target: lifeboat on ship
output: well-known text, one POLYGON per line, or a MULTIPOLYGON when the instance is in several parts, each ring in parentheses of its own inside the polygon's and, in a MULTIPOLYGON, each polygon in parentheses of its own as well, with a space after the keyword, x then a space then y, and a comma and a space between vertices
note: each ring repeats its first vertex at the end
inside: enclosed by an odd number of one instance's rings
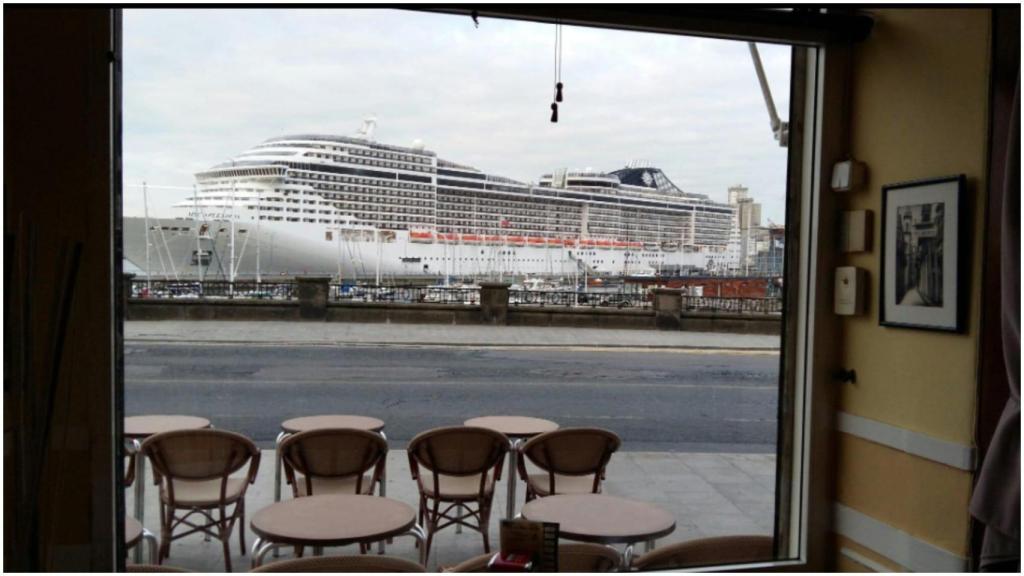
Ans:
POLYGON ((582 248, 592 248, 596 246, 597 246, 596 241, 595 241, 591 239, 582 239, 579 243, 582 248))
POLYGON ((627 244, 629 248, 634 249, 643 249, 644 245, 642 242, 628 242, 627 244))
POLYGON ((463 234, 461 238, 462 242, 466 244, 480 244, 483 238, 479 235, 473 234, 463 234))
POLYGON ((562 247, 562 241, 557 238, 545 238, 546 245, 549 247, 562 247))
POLYGON ((665 241, 661 243, 661 250, 669 252, 674 252, 679 250, 679 243, 675 241, 665 241))
POLYGON ((544 238, 536 237, 528 237, 527 240, 528 245, 534 247, 544 247, 546 243, 544 238))
POLYGON ((567 238, 562 240, 562 245, 566 247, 575 247, 577 243, 575 239, 569 238, 567 238))
POLYGON ((509 236, 506 238, 507 244, 514 246, 524 246, 526 243, 526 238, 522 236, 509 236))
POLYGON ((420 243, 434 243, 434 234, 429 231, 419 231, 413 230, 409 232, 409 237, 411 242, 420 243))
POLYGON ((450 244, 457 244, 459 241, 459 235, 456 233, 441 233, 437 233, 437 238, 438 242, 450 244))
POLYGON ((610 240, 601 239, 596 241, 597 247, 603 249, 611 249, 613 246, 613 242, 610 240))
POLYGON ((485 244, 492 245, 500 245, 504 242, 502 236, 498 235, 487 235, 483 237, 483 239, 485 244))
POLYGON ((612 244, 613 248, 622 250, 626 249, 629 245, 629 243, 625 241, 615 240, 612 244))

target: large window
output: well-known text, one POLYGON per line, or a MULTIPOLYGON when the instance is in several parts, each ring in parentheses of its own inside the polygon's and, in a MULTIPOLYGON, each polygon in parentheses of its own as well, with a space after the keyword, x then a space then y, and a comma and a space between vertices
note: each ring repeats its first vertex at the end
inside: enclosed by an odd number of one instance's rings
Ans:
MULTIPOLYGON (((548 493, 593 493, 638 503, 672 520, 670 528, 607 540, 627 560, 649 570, 785 560, 799 556, 806 489, 799 474, 807 396, 800 386, 807 334, 798 330, 798 262, 808 232, 788 228, 793 215, 811 212, 806 196, 814 98, 807 95, 817 49, 790 45, 466 15, 384 10, 127 10, 124 15, 124 267, 133 273, 125 333, 124 416, 192 415, 253 440, 264 456, 246 497, 247 520, 294 492, 276 470, 276 451, 286 419, 329 414, 380 419, 390 451, 377 495, 418 507, 423 487, 412 477, 405 451, 419 433, 484 416, 519 415, 579 429, 608 431, 620 440, 601 474, 547 476, 538 452, 523 451, 521 472, 505 462, 486 529, 494 546, 508 511, 542 514, 548 493), (318 219, 269 217, 281 201, 318 205, 318 219), (738 537, 712 555, 688 560, 687 547, 721 536, 738 537)), ((453 566, 484 552, 477 534, 448 528, 433 538, 428 570, 453 566)), ((221 570, 225 548, 194 534, 172 543, 166 563, 193 569, 221 570)), ((126 509, 160 534, 159 497, 149 490, 126 509)), ((419 560, 412 540, 398 539, 385 545, 388 555, 419 560)), ((236 570, 248 564, 233 533, 228 547, 236 570)), ((359 554, 358 546, 327 548, 325 554, 359 554)), ((611 515, 599 520, 610 531, 625 523, 611 515)))

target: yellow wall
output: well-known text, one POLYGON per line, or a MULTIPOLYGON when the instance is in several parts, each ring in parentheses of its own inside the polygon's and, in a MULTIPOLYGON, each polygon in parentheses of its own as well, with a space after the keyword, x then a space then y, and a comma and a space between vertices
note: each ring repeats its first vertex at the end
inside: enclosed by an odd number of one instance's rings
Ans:
POLYGON ((962 173, 967 174, 976 232, 981 228, 986 180, 988 117, 989 10, 879 10, 871 37, 855 50, 852 98, 852 155, 869 166, 868 189, 849 195, 847 208, 875 211, 874 249, 870 253, 847 256, 847 263, 870 271, 869 313, 844 321, 844 363, 857 371, 858 384, 845 387, 841 397, 842 410, 967 445, 972 441, 975 394, 975 371, 981 271, 981 237, 973 234, 968 329, 964 336, 878 326, 882 184, 962 173))
POLYGON ((903 572, 908 570, 906 568, 849 539, 837 537, 835 543, 836 565, 837 571, 848 572, 869 572, 876 571, 871 567, 841 554, 843 549, 850 550, 859 555, 882 566, 886 571, 897 572, 903 572))
MULTIPOLYGON (((851 154, 868 165, 869 179, 866 190, 851 194, 842 203, 845 209, 866 209, 874 212, 874 247, 870 253, 844 256, 845 263, 867 269, 870 281, 867 314, 842 321, 842 366, 857 370, 857 384, 844 384, 839 396, 839 410, 966 446, 973 444, 981 268, 981 230, 986 182, 990 37, 990 10, 938 10, 873 10, 876 23, 869 38, 855 48, 851 95, 851 154), (966 173, 973 215, 967 332, 961 335, 878 326, 882 186, 889 183, 959 174, 966 173)), ((966 508, 971 486, 971 474, 841 433, 837 445, 837 501, 955 554, 966 555, 969 516, 966 508)), ((851 567, 850 562, 837 560, 837 567, 851 567)))
POLYGON ((837 458, 841 481, 837 487, 836 499, 847 506, 936 546, 962 556, 967 554, 968 515, 966 511, 971 487, 971 477, 969 473, 957 469, 849 435, 844 434, 839 437, 837 458))

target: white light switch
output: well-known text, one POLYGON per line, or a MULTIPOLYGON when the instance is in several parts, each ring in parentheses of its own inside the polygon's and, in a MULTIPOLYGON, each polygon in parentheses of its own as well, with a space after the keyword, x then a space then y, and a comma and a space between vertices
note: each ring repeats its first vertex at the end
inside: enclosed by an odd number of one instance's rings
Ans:
POLYGON ((866 271, 855 266, 836 267, 835 274, 834 303, 834 312, 838 315, 863 315, 865 304, 866 271))

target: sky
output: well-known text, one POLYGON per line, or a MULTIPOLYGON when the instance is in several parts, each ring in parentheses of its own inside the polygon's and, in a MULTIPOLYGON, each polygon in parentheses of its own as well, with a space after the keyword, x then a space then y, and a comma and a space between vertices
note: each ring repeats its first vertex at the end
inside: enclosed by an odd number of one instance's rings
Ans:
MULTIPOLYGON (((636 159, 661 168, 679 188, 724 202, 729 185, 743 184, 763 207, 763 217, 783 224, 786 152, 774 139, 746 42, 564 26, 561 69, 564 91, 557 124, 549 122, 554 90, 555 26, 548 24, 481 18, 478 29, 468 17, 397 10, 147 9, 124 11, 123 64, 124 214, 143 215, 142 183, 147 182, 149 215, 172 216, 171 205, 187 197, 195 174, 275 136, 300 133, 353 135, 367 116, 377 116, 376 141, 405 147, 418 138, 439 157, 528 183, 559 168, 613 171, 636 159)), ((780 116, 788 121, 790 47, 760 43, 759 50, 780 116)))

